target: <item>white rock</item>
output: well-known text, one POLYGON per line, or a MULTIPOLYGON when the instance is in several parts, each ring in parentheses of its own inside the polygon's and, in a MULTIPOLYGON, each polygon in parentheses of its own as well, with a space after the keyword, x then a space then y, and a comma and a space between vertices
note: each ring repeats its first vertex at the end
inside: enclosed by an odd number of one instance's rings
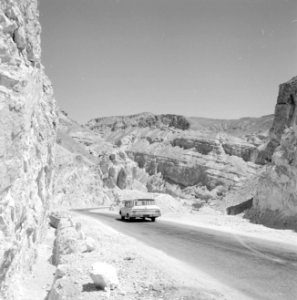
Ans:
POLYGON ((96 246, 96 243, 94 239, 90 237, 88 237, 85 239, 85 243, 87 250, 87 252, 91 252, 95 250, 96 246))
POLYGON ((114 289, 118 286, 119 282, 116 270, 114 267, 106 263, 102 262, 98 262, 92 265, 92 271, 91 269, 90 275, 96 287, 102 289, 114 289))

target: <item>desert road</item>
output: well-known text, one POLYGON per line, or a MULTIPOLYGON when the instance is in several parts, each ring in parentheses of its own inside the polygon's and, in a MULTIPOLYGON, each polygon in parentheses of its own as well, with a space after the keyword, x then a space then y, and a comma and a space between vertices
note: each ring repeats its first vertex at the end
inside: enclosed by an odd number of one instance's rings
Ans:
POLYGON ((209 275, 222 283, 252 299, 274 300, 297 300, 297 249, 286 247, 286 246, 267 241, 249 237, 236 235, 204 228, 185 225, 159 220, 155 222, 139 220, 133 221, 124 221, 120 220, 119 215, 89 210, 75 210, 75 211, 98 219, 102 222, 122 233, 137 239, 152 247, 156 248, 165 252, 169 255, 192 266, 209 275))

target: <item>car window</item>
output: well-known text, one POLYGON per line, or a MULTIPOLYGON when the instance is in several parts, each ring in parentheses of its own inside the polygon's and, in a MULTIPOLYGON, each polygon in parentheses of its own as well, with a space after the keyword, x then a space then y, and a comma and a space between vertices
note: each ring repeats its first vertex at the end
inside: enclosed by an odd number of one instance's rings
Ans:
POLYGON ((146 205, 155 205, 155 201, 153 200, 147 200, 146 203, 147 201, 146 205))
POLYGON ((135 205, 137 206, 150 205, 155 205, 155 201, 154 200, 150 200, 144 199, 143 200, 139 200, 135 201, 135 205))

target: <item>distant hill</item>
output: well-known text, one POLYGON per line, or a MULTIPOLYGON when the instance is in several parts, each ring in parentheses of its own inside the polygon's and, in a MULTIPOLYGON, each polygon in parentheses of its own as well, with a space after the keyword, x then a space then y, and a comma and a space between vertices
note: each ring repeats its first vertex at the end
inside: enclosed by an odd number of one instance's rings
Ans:
POLYGON ((266 135, 270 129, 274 118, 273 114, 260 117, 246 117, 238 119, 227 120, 221 119, 214 119, 195 117, 191 117, 187 118, 190 124, 190 129, 196 131, 207 131, 217 133, 221 132, 225 132, 231 135, 240 136, 244 135, 257 134, 262 134, 266 135))

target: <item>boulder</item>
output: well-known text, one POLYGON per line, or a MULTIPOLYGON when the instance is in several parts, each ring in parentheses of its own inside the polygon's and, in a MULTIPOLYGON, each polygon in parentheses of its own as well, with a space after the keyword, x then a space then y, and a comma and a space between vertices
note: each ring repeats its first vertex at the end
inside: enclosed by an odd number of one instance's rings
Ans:
POLYGON ((61 211, 52 211, 49 215, 49 223, 53 228, 57 229, 62 218, 69 218, 69 214, 67 212, 61 211))
POLYGON ((85 248, 86 248, 85 252, 91 252, 95 250, 96 248, 96 242, 93 238, 89 237, 87 237, 84 242, 85 242, 85 248))
POLYGON ((92 269, 90 273, 90 277, 91 277, 93 281, 95 286, 99 289, 114 289, 118 286, 119 282, 116 270, 114 267, 106 263, 102 262, 98 262, 92 265, 92 269))
POLYGON ((73 282, 70 278, 64 277, 55 281, 55 282, 47 298, 47 300, 77 300, 82 299, 80 290, 80 286, 79 286, 73 282))

